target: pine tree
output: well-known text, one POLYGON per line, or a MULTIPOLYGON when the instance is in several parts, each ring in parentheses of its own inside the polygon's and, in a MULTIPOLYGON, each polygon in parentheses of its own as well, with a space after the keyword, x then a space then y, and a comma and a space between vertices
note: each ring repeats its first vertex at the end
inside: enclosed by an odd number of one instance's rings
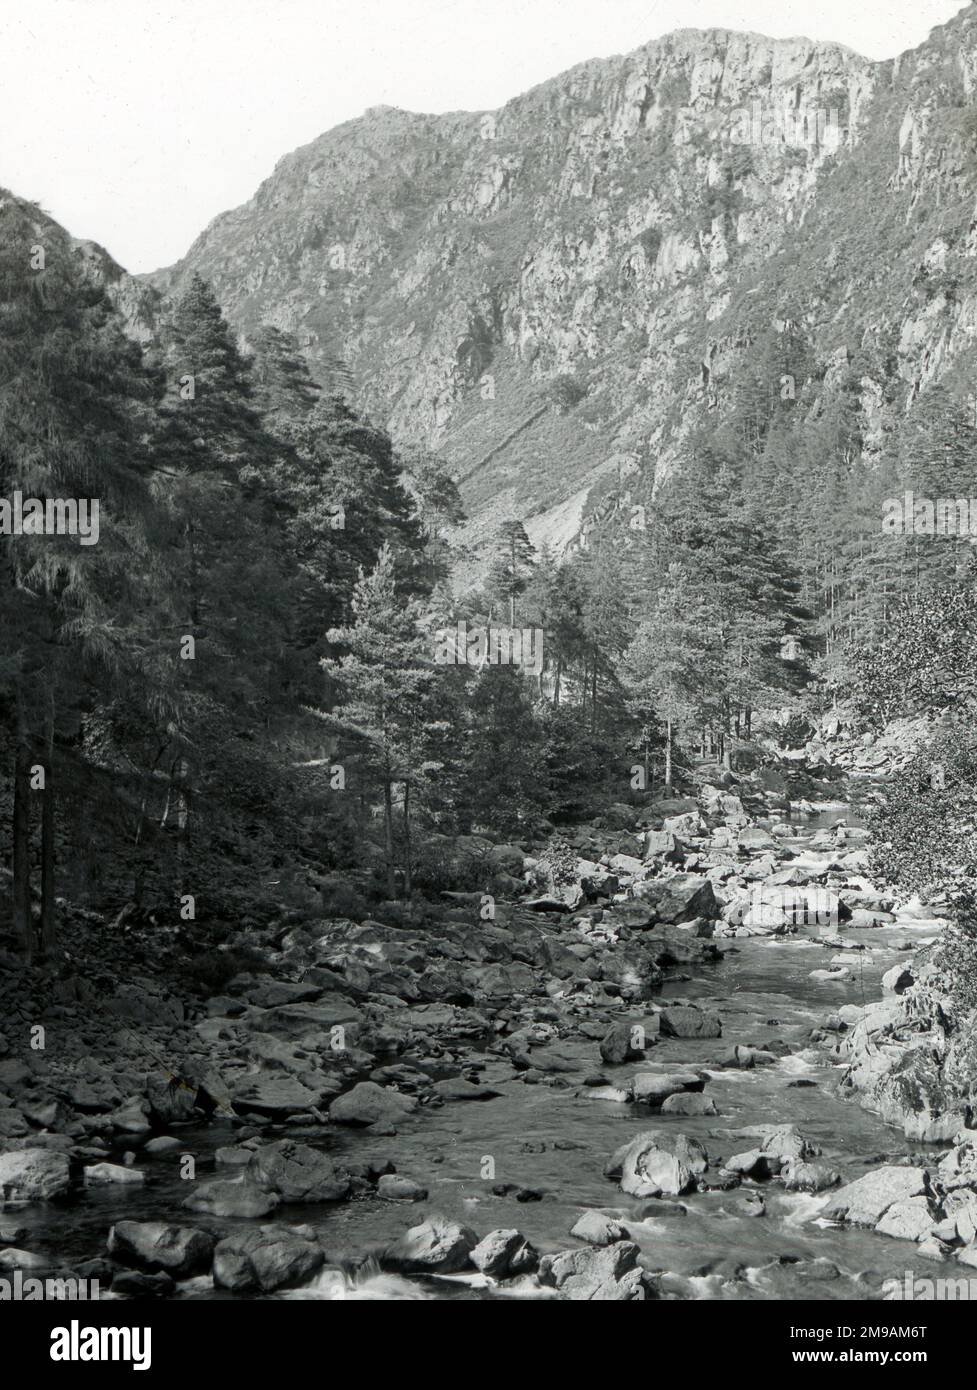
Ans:
POLYGON ((384 853, 388 897, 397 896, 394 808, 394 789, 398 784, 404 788, 403 827, 406 844, 411 844, 410 792, 424 772, 423 756, 424 744, 419 724, 425 693, 436 676, 431 653, 418 628, 420 614, 416 602, 398 597, 392 549, 384 543, 372 571, 359 577, 352 598, 352 623, 329 632, 329 641, 342 649, 342 656, 322 658, 322 666, 338 688, 339 700, 325 716, 347 741, 361 775, 379 785, 383 797, 384 853))
POLYGON ((521 522, 513 520, 506 522, 499 528, 495 542, 495 557, 490 568, 487 584, 488 594, 507 603, 509 613, 509 625, 514 627, 516 623, 516 600, 525 590, 532 576, 535 558, 535 551, 521 522))

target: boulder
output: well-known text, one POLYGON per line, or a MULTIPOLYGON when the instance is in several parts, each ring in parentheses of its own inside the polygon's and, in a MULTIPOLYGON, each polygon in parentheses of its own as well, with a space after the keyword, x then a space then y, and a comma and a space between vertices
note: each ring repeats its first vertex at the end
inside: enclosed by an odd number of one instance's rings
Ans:
POLYGON ((576 1221, 570 1231, 571 1236, 593 1245, 604 1246, 629 1239, 628 1231, 621 1223, 596 1210, 587 1210, 576 1221))
POLYGON ((622 1155, 620 1184, 623 1191, 631 1196, 644 1197, 674 1196, 681 1195, 694 1187, 696 1178, 708 1167, 707 1154, 702 1145, 682 1134, 647 1132, 638 1136, 627 1145, 622 1155))
POLYGON ((666 1098, 661 1107, 662 1114, 685 1116, 711 1116, 719 1113, 714 1100, 710 1097, 700 1093, 676 1093, 666 1098))
MULTIPOLYGON (((654 1037, 650 1038, 643 1023, 632 1023, 626 1020, 613 1023, 600 1043, 599 1049, 602 1060, 611 1065, 618 1065, 630 1060, 639 1060, 644 1056, 644 1047, 655 1041, 654 1037)), ((654 1030, 657 1034, 657 1019, 654 1030)))
POLYGON ((645 845, 645 861, 660 860, 671 863, 680 863, 684 858, 686 851, 686 846, 672 831, 662 831, 650 830, 647 835, 645 845))
POLYGON ((883 974, 881 983, 884 992, 901 995, 916 982, 911 970, 905 966, 898 964, 893 966, 883 974))
POLYGON ((498 1097, 502 1093, 490 1087, 473 1083, 462 1077, 453 1077, 436 1082, 432 1088, 433 1093, 448 1102, 469 1101, 487 1101, 498 1097))
POLYGON ((0 1195, 4 1201, 9 1199, 22 1201, 49 1200, 63 1194, 69 1188, 69 1163, 65 1154, 48 1148, 32 1147, 0 1154, 0 1195))
POLYGON ((635 1102, 656 1106, 678 1093, 686 1091, 702 1091, 704 1084, 703 1079, 694 1073, 677 1073, 671 1074, 639 1073, 633 1079, 631 1089, 632 1096, 635 1102))
POLYGON ((150 1133, 151 1127, 149 1102, 139 1095, 126 1100, 123 1104, 113 1111, 107 1117, 114 1129, 126 1134, 139 1135, 150 1133))
POLYGON ((686 1039, 699 1039, 719 1038, 722 1033, 722 1024, 718 1015, 693 1006, 671 1006, 662 1010, 660 1016, 660 1027, 662 1036, 686 1039))
POLYGON ((563 1297, 572 1301, 640 1301, 650 1296, 650 1286, 638 1264, 639 1247, 631 1241, 619 1241, 605 1247, 579 1249, 544 1257, 540 1264, 539 1279, 541 1284, 558 1289, 563 1297))
POLYGON ((379 1177, 377 1191, 378 1195, 381 1199, 393 1201, 425 1201, 428 1196, 428 1190, 405 1175, 397 1174, 385 1174, 379 1177))
POLYGON ((918 1196, 925 1196, 929 1187, 927 1171, 918 1167, 892 1166, 880 1167, 840 1189, 819 1214, 824 1218, 861 1226, 876 1226, 891 1206, 918 1196))
POLYGON ((698 918, 712 919, 719 916, 720 905, 715 896, 712 883, 704 877, 688 874, 666 878, 650 879, 636 884, 633 891, 636 897, 653 909, 659 921, 672 924, 688 922, 698 918))
POLYGON ((384 1268, 405 1274, 432 1273, 455 1273, 469 1267, 471 1254, 478 1244, 478 1238, 474 1231, 440 1216, 432 1216, 421 1224, 410 1229, 398 1240, 387 1247, 382 1253, 381 1263, 384 1268))
POLYGON ((258 1229, 234 1232, 219 1242, 214 1252, 213 1273, 215 1286, 241 1293, 259 1290, 266 1293, 279 1289, 303 1284, 318 1272, 324 1262, 324 1253, 316 1242, 286 1227, 267 1225, 258 1229))
POLYGON ((233 1093, 233 1107, 239 1111, 254 1111, 275 1118, 305 1111, 317 1107, 319 1096, 299 1082, 297 1078, 279 1073, 268 1072, 247 1076, 238 1084, 233 1093))
POLYGON ((977 1142, 968 1139, 950 1150, 940 1161, 937 1168, 938 1181, 942 1190, 948 1192, 961 1189, 977 1189, 977 1142))
POLYGON ((535 1270, 539 1262, 539 1255, 518 1229, 499 1229, 488 1233, 470 1253, 471 1263, 485 1274, 498 1279, 517 1277, 535 1270))
POLYGON ((874 1227, 877 1232, 899 1238, 917 1241, 927 1238, 938 1220, 927 1196, 918 1196, 902 1201, 897 1201, 890 1206, 874 1227))
POLYGON ((153 1074, 147 1077, 146 1092, 153 1118, 157 1124, 168 1126, 175 1123, 186 1122, 193 1118, 197 1093, 195 1087, 167 1075, 153 1074))
POLYGON ((335 1123, 357 1126, 396 1124, 417 1107, 417 1099, 402 1094, 395 1090, 367 1081, 359 1083, 348 1092, 334 1100, 329 1108, 330 1119, 335 1123))
POLYGON ((185 1209, 219 1217, 259 1218, 267 1215, 278 1206, 280 1200, 277 1195, 266 1192, 254 1183, 240 1179, 219 1179, 201 1184, 181 1203, 185 1209))
POLYGON ((780 1176, 786 1190, 813 1193, 819 1192, 836 1185, 840 1180, 840 1176, 826 1164, 805 1162, 791 1159, 784 1164, 780 1176))
POLYGON ((120 1262, 130 1264, 150 1272, 163 1271, 175 1279, 186 1278, 209 1270, 215 1245, 214 1237, 201 1229, 155 1222, 123 1221, 113 1225, 109 1232, 107 1247, 110 1254, 120 1262))
POLYGON ((350 1182, 348 1174, 338 1168, 325 1153, 290 1139, 283 1139, 264 1146, 254 1153, 248 1164, 247 1176, 263 1191, 275 1194, 285 1202, 329 1202, 341 1200, 349 1194, 350 1182))
POLYGON ((125 1185, 142 1185, 145 1180, 145 1175, 136 1169, 106 1162, 86 1166, 84 1170, 84 1186, 92 1186, 116 1184, 125 1185))

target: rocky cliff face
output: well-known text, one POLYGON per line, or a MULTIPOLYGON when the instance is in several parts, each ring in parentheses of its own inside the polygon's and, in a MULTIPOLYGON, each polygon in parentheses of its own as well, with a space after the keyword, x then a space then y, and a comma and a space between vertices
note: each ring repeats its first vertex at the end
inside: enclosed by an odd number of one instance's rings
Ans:
POLYGON ((78 263, 83 275, 93 283, 105 288, 110 299, 120 313, 125 331, 132 338, 142 344, 151 343, 156 331, 161 307, 159 293, 149 285, 127 273, 104 248, 94 242, 75 238, 36 204, 18 197, 10 191, 0 187, 0 215, 3 219, 0 232, 7 243, 43 252, 46 265, 53 265, 57 257, 66 257, 78 263))
POLYGON ((674 33, 623 57, 585 63, 492 112, 430 116, 377 107, 284 158, 248 204, 214 220, 178 265, 149 279, 170 294, 195 270, 212 281, 228 315, 245 336, 263 321, 293 330, 322 377, 347 364, 358 404, 387 425, 406 450, 435 450, 449 462, 479 531, 506 515, 528 517, 533 538, 565 545, 596 500, 635 472, 667 473, 679 455, 683 436, 702 412, 724 409, 730 373, 758 333, 787 318, 800 320, 815 349, 826 390, 837 367, 868 340, 879 344, 898 390, 865 381, 866 433, 877 445, 892 413, 946 371, 970 369, 977 331, 977 7, 973 6, 895 62, 872 63, 839 46, 718 31, 674 33))

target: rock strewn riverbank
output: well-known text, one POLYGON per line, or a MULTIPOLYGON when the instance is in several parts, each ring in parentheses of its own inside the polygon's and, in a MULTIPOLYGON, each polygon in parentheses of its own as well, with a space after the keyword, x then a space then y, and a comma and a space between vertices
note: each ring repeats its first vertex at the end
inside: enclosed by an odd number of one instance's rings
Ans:
MULTIPOLYGON (((202 1005, 165 986, 161 970, 124 977, 123 963, 154 946, 145 934, 106 944, 104 925, 76 920, 71 962, 54 981, 5 960, 5 1056, 0 1062, 0 1181, 9 1193, 0 1261, 8 1270, 48 1260, 16 1245, 19 1203, 58 1200, 82 1185, 152 1182, 161 1165, 186 1159, 179 1129, 208 1112, 233 1116, 231 1139, 187 1184, 186 1223, 116 1223, 101 1254, 75 1272, 95 1271, 120 1294, 171 1291, 174 1279, 210 1277, 221 1287, 252 1294, 332 1280, 352 1297, 371 1284, 339 1273, 327 1245, 311 1226, 266 1222, 282 1206, 426 1200, 425 1173, 398 1173, 395 1158, 380 1162, 330 1153, 330 1136, 354 1131, 391 1138, 448 1104, 498 1102, 500 1086, 561 1087, 675 1117, 713 1114, 707 1071, 663 1072, 647 1068, 658 1038, 718 1039, 714 1066, 748 1070, 777 1062, 763 1047, 722 1045, 722 1017, 693 1003, 658 1000, 664 971, 701 970, 740 936, 784 935, 813 926, 838 947, 843 972, 854 942, 838 933, 891 919, 893 902, 864 879, 863 833, 845 826, 811 837, 765 814, 784 794, 758 779, 736 786, 706 785, 698 800, 660 805, 650 827, 636 833, 634 809, 624 807, 568 836, 555 874, 516 847, 494 847, 492 868, 514 880, 521 863, 529 881, 511 902, 455 893, 422 923, 308 919, 246 934, 257 967, 202 1005), (594 1072, 582 1079, 564 1053, 568 1040, 591 1040, 594 1072), (634 1060, 637 1070, 625 1084, 601 1072, 634 1060), (44 1026, 44 1048, 30 1048, 31 1029, 44 1026)), ((433 1213, 374 1256, 396 1277, 470 1269, 494 1280, 529 1279, 541 1290, 566 1298, 644 1298, 660 1293, 660 1281, 623 1226, 594 1211, 573 1225, 574 1249, 540 1258, 519 1230, 476 1231, 433 1213)), ((748 1184, 747 1202, 760 1200, 755 1186, 774 1180, 786 1191, 817 1193, 835 1186, 839 1177, 795 1127, 759 1126, 757 1147, 713 1162, 695 1139, 652 1131, 631 1141, 606 1169, 627 1197, 665 1197, 748 1184)), ((917 1231, 925 1205, 939 1253, 952 1248, 942 1180, 911 1174, 919 1190, 902 1192, 877 1218, 892 1235, 917 1231)), ((869 1024, 851 1014, 842 1045, 855 1055, 869 1024)), ((842 1204, 826 1209, 831 1219, 855 1220, 842 1204)), ((968 1246, 966 1220, 952 1240, 968 1246)))

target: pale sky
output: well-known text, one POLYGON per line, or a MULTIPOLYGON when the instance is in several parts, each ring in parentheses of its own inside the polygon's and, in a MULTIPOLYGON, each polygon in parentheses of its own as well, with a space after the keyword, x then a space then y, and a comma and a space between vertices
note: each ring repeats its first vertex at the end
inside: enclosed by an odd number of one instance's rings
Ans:
POLYGON ((282 155, 371 106, 385 104, 426 112, 494 109, 515 95, 583 60, 626 52, 674 29, 718 27, 841 42, 870 58, 889 58, 922 42, 930 30, 965 7, 960 0, 577 0, 28 0, 0 0, 0 185, 38 202, 75 235, 100 241, 128 269, 142 272, 176 261, 215 214, 248 200, 282 155))

